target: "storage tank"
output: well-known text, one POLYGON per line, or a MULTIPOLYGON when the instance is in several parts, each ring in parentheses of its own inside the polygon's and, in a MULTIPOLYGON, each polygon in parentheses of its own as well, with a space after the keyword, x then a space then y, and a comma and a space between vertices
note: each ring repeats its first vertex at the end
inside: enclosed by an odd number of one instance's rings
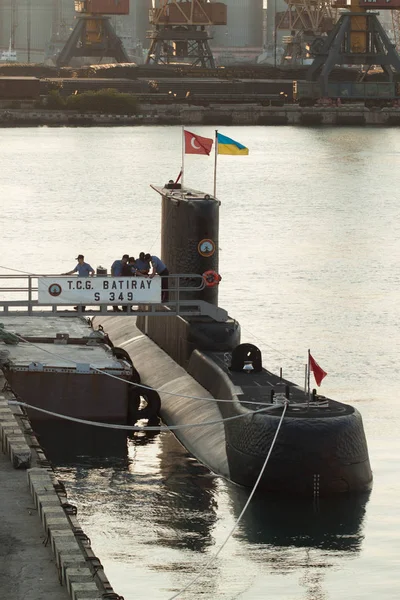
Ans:
POLYGON ((55 27, 59 24, 65 30, 64 34, 68 36, 74 23, 74 4, 72 0, 2 0, 0 4, 0 48, 4 49, 8 48, 10 38, 13 38, 14 46, 17 53, 17 62, 26 62, 29 54, 30 62, 43 62, 45 50, 50 41, 55 27))
POLYGON ((212 46, 217 47, 242 48, 249 47, 256 47, 261 48, 262 44, 263 24, 263 0, 223 0, 227 6, 228 20, 227 26, 217 26, 213 28, 213 34, 212 46))
MULTIPOLYGON (((273 2, 268 2, 266 6, 266 38, 264 43, 266 47, 270 47, 274 45, 275 33, 275 28, 278 24, 278 20, 276 17, 277 13, 283 14, 288 8, 288 4, 283 0, 276 0, 273 2)), ((278 31, 277 34, 277 40, 280 40, 282 36, 282 32, 278 31)), ((290 34, 290 31, 285 31, 284 35, 290 34)))

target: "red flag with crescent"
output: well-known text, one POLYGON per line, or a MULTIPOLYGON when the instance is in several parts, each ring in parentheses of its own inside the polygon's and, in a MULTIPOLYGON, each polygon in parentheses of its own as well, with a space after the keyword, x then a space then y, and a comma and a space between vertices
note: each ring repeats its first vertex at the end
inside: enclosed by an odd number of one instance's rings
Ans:
POLYGON ((185 130, 184 132, 185 138, 185 154, 195 154, 210 155, 213 143, 213 139, 203 137, 185 130))
POLYGON ((309 367, 312 372, 313 372, 315 380, 318 386, 320 386, 322 381, 327 374, 318 364, 309 352, 309 367))

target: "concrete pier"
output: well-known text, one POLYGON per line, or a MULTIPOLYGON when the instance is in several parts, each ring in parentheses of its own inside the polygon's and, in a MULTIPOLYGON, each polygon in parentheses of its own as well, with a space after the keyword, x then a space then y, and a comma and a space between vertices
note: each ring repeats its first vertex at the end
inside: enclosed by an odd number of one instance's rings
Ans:
POLYGON ((14 469, 6 455, 0 452, 0 520, 1 524, 0 541, 0 583, 1 597, 8 600, 69 600, 69 595, 65 586, 60 586, 55 560, 49 545, 45 545, 46 536, 43 530, 27 484, 26 472, 14 469))
POLYGON ((53 126, 94 126, 173 125, 208 125, 212 126, 235 125, 255 125, 270 126, 283 125, 320 126, 400 126, 400 108, 369 109, 361 105, 348 104, 341 107, 300 107, 294 104, 290 104, 280 107, 266 107, 256 104, 233 105, 217 104, 206 107, 175 105, 167 105, 141 105, 139 114, 131 116, 127 115, 114 115, 94 113, 77 113, 73 111, 12 109, 0 110, 0 127, 53 126))
MULTIPOLYGON (((0 460, 0 597, 9 600, 99 600, 105 597, 119 599, 107 579, 100 561, 95 555, 91 547, 89 538, 83 533, 77 518, 77 508, 68 502, 67 494, 62 483, 58 481, 36 439, 32 433, 29 421, 17 407, 11 409, 7 402, 14 397, 11 392, 0 393, 0 441, 1 445, 0 460)), ((0 374, 0 390, 6 382, 0 374)))

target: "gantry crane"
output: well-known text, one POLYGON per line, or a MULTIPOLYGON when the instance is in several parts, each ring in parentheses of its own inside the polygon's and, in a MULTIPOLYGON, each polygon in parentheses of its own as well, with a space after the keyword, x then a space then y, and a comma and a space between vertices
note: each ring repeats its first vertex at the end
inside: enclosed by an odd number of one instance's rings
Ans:
POLYGON ((121 40, 115 32, 110 22, 110 15, 129 15, 129 0, 75 0, 75 10, 78 14, 76 25, 65 45, 57 58, 56 63, 58 67, 68 65, 73 57, 112 57, 118 62, 131 62, 121 40))
POLYGON ((307 79, 320 82, 323 97, 327 95, 329 75, 335 65, 362 65, 364 77, 373 65, 381 66, 388 80, 392 82, 394 72, 400 73, 400 58, 396 51, 395 46, 391 41, 379 20, 376 12, 369 12, 367 10, 400 9, 400 0, 348 0, 333 0, 333 5, 338 8, 347 9, 340 17, 337 23, 330 33, 324 38, 316 39, 312 45, 311 50, 315 58, 307 73, 307 79))
POLYGON ((287 8, 284 12, 276 14, 276 30, 289 30, 292 34, 283 38, 285 49, 281 62, 283 64, 292 64, 303 63, 304 59, 310 58, 309 49, 314 39, 328 33, 334 26, 337 20, 337 15, 338 9, 332 6, 331 0, 286 0, 287 8))
POLYGON ((205 27, 227 24, 227 6, 219 1, 211 3, 207 0, 153 0, 153 7, 150 13, 150 22, 153 28, 148 37, 152 40, 146 62, 148 64, 160 64, 187 63, 193 66, 200 66, 206 68, 215 68, 215 62, 208 42, 211 37, 205 27))

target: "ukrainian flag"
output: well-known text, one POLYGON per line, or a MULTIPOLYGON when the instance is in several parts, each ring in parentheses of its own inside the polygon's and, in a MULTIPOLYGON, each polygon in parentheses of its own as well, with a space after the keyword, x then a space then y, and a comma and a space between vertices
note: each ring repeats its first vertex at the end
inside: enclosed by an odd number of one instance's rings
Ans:
POLYGON ((218 154, 227 155, 249 155, 249 149, 238 142, 230 138, 219 133, 217 133, 218 154))

